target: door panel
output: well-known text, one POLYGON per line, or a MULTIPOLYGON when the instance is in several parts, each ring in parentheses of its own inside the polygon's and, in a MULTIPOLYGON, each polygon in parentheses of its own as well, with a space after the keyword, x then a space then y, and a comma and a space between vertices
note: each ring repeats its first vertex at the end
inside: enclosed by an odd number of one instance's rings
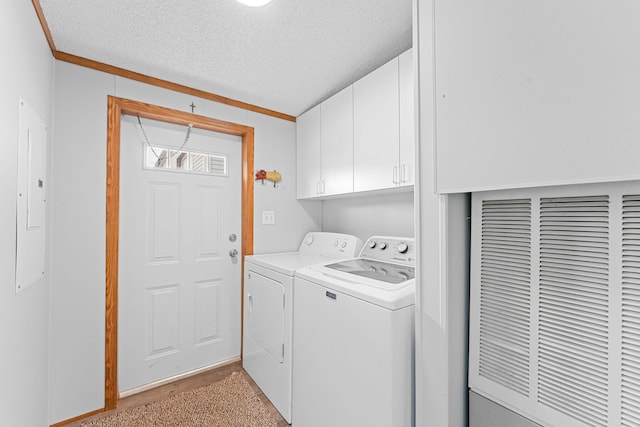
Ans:
POLYGON ((248 299, 247 331, 279 364, 284 362, 284 325, 285 321, 284 290, 282 283, 250 270, 246 284, 248 299))
POLYGON ((408 185, 414 185, 415 181, 415 146, 416 142, 415 133, 415 119, 414 86, 413 50, 411 48, 399 56, 399 144, 400 142, 399 183, 401 186, 408 185))
POLYGON ((240 356, 240 326, 241 274, 239 258, 228 255, 232 248, 241 252, 241 241, 231 242, 226 237, 231 234, 241 235, 241 138, 194 129, 185 147, 178 151, 185 138, 185 127, 145 120, 143 124, 150 143, 166 149, 155 149, 154 157, 142 158, 151 153, 135 119, 129 120, 124 116, 121 129, 121 153, 119 283, 118 381, 120 393, 236 357, 240 356), (228 175, 206 173, 205 158, 211 154, 227 156, 228 175), (196 173, 188 171, 190 160, 196 173))
POLYGON ((219 317, 220 307, 220 290, 222 284, 220 280, 214 280, 196 283, 195 315, 196 323, 195 322, 196 332, 196 345, 200 346, 208 344, 219 338, 218 332, 218 328, 220 321, 219 317))
POLYGON ((395 186, 394 168, 397 164, 399 156, 399 134, 398 63, 398 57, 394 59, 362 78, 353 85, 354 147, 354 191, 363 191, 390 188, 395 186))
POLYGON ((221 200, 221 191, 213 187, 206 187, 200 186, 198 189, 200 201, 200 212, 199 231, 196 235, 197 249, 197 259, 204 259, 219 256, 219 242, 220 234, 218 225, 220 221, 221 200))
POLYGON ((148 336, 148 352, 147 357, 156 357, 176 352, 179 347, 178 314, 179 316, 179 285, 173 285, 147 289, 147 302, 149 309, 147 312, 149 316, 148 323, 150 328, 148 336))
POLYGON ((297 197, 300 199, 319 196, 322 192, 321 187, 321 108, 319 105, 299 116, 296 123, 297 154, 297 197))
POLYGON ((321 104, 321 152, 320 156, 321 168, 321 178, 324 184, 323 195, 353 193, 353 89, 350 85, 321 104))
POLYGON ((149 212, 149 225, 148 242, 151 249, 149 252, 150 256, 149 262, 170 261, 177 261, 179 258, 179 233, 180 217, 179 213, 180 199, 180 186, 175 184, 163 183, 149 183, 149 196, 151 200, 149 212))

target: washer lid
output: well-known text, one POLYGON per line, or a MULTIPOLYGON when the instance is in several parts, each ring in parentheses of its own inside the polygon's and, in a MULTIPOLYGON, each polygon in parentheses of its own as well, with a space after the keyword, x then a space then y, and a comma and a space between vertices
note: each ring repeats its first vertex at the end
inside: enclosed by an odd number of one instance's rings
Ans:
POLYGON ((415 278, 415 267, 389 263, 381 261, 362 258, 358 258, 325 265, 326 268, 335 270, 361 277, 380 281, 392 284, 400 284, 404 282, 415 278))
POLYGON ((398 310, 415 304, 415 279, 411 279, 398 283, 390 283, 330 268, 325 265, 315 265, 297 270, 294 285, 294 289, 303 280, 307 281, 325 288, 346 294, 389 310, 398 310))

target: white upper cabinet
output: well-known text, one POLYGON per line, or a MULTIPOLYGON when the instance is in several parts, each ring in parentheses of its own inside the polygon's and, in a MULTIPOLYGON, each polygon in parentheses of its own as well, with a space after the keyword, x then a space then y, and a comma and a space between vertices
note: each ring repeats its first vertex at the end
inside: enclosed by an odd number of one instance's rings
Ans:
POLYGON ((354 191, 364 191, 391 188, 397 185, 399 173, 398 167, 399 151, 399 116, 398 57, 394 59, 353 84, 354 96, 354 191))
POLYGON ((320 189, 321 146, 320 133, 321 124, 320 105, 318 105, 298 117, 296 122, 297 142, 297 197, 302 198, 317 197, 320 189))
POLYGON ((415 125, 414 86, 413 51, 414 50, 410 49, 399 56, 399 140, 400 151, 398 180, 400 186, 413 185, 415 181, 415 125))
POLYGON ((324 196, 348 193, 353 192, 353 88, 349 86, 321 104, 321 191, 324 196))
POLYGON ((415 177, 414 84, 412 49, 404 53, 297 118, 298 174, 298 198, 313 198, 413 186, 415 177))

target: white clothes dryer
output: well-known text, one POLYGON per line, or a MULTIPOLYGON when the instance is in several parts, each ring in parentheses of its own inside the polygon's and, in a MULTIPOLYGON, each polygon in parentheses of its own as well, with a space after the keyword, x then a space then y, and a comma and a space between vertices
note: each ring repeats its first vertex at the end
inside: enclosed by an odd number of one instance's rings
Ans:
POLYGON ((317 264, 298 270, 295 280, 294 320, 293 422, 295 427, 356 426, 378 427, 413 426, 415 422, 414 411, 414 322, 416 253, 414 239, 383 236, 374 236, 368 240, 358 258, 317 264))
POLYGON ((304 267, 333 260, 351 258, 356 255, 362 246, 362 241, 357 237, 345 234, 321 232, 309 232, 304 238, 297 252, 254 255, 245 257, 244 278, 244 320, 243 343, 243 367, 261 389, 287 422, 291 423, 292 363, 292 328, 294 281, 294 276, 297 270, 304 267))

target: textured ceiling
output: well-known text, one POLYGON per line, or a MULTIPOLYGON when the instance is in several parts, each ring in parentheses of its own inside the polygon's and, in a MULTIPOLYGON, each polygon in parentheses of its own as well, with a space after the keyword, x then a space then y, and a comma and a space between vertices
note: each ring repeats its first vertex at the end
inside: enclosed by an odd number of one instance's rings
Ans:
POLYGON ((244 6, 233 0, 39 0, 57 50, 213 93, 295 116, 300 114, 409 48, 412 41, 411 0, 275 0, 267 6, 255 9, 244 6))

